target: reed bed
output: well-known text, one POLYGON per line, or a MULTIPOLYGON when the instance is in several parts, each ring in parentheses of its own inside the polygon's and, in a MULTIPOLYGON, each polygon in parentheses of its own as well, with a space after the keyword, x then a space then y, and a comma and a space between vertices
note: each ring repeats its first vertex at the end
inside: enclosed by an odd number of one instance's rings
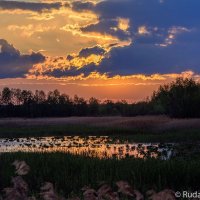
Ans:
POLYGON ((24 161, 15 160, 12 164, 15 168, 15 172, 16 176, 12 178, 11 182, 11 186, 3 189, 3 195, 0 194, 0 200, 35 200, 39 199, 46 200, 82 200, 80 199, 87 200, 129 200, 127 199, 142 200, 146 199, 149 200, 174 200, 177 195, 173 190, 168 189, 158 192, 154 190, 149 190, 143 195, 139 190, 135 189, 135 186, 131 185, 126 181, 120 180, 115 183, 117 190, 115 191, 109 184, 103 183, 99 185, 98 189, 91 188, 90 186, 85 186, 81 189, 83 194, 79 196, 74 193, 70 198, 66 198, 57 193, 55 189, 53 184, 49 182, 45 182, 40 188, 40 192, 33 194, 29 193, 29 187, 28 183, 24 180, 23 176, 27 175, 30 170, 30 166, 24 161))
POLYGON ((84 186, 88 186, 91 188, 98 188, 100 184, 105 183, 115 189, 117 188, 115 183, 121 180, 125 180, 143 194, 150 189, 157 191, 160 191, 167 188, 176 191, 188 190, 193 191, 199 189, 200 181, 200 159, 175 159, 164 161, 163 160, 149 159, 144 160, 140 159, 127 158, 119 160, 117 159, 100 159, 93 157, 89 157, 86 155, 75 155, 60 153, 8 153, 0 155, 0 189, 7 188, 10 184, 10 179, 15 176, 14 169, 11 164, 16 160, 23 160, 30 166, 31 170, 25 178, 24 178, 29 186, 30 193, 33 194, 40 190, 41 184, 45 182, 49 182, 53 184, 57 193, 69 197, 75 194, 80 195, 81 188, 84 186))

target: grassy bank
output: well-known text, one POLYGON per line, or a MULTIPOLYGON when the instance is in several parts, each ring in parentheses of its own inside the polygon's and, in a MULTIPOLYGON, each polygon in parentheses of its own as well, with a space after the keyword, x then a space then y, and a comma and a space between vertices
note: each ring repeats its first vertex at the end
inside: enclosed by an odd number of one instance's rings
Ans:
POLYGON ((71 125, 50 125, 42 126, 8 127, 0 127, 0 138, 10 138, 15 137, 13 138, 24 137, 33 137, 56 136, 60 136, 75 135, 86 136, 90 135, 101 136, 106 135, 118 138, 119 139, 128 139, 137 142, 195 142, 200 140, 200 129, 186 129, 163 131, 154 131, 146 129, 138 128, 111 127, 99 127, 83 125, 75 125, 69 124, 71 125))
POLYGON ((152 159, 145 160, 137 159, 131 159, 127 158, 122 160, 108 159, 100 160, 96 158, 92 158, 81 156, 76 156, 59 153, 42 154, 28 153, 12 153, 8 154, 1 154, 0 159, 1 164, 0 185, 1 189, 9 185, 11 177, 14 176, 14 167, 10 164, 15 160, 25 160, 31 168, 30 173, 25 178, 29 185, 32 192, 38 191, 42 183, 46 181, 53 182, 58 192, 64 194, 69 194, 73 192, 77 193, 85 185, 90 185, 93 187, 97 187, 98 183, 105 181, 112 185, 114 182, 121 180, 126 180, 138 189, 143 192, 151 188, 154 188, 158 190, 169 188, 176 190, 195 190, 200 184, 200 159, 188 160, 179 159, 164 161, 152 159))

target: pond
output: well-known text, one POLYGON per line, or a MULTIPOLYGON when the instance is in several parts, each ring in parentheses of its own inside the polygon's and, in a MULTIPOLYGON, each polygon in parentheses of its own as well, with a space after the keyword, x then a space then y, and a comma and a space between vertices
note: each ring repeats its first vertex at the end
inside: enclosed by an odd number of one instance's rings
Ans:
POLYGON ((164 159, 169 159, 173 154, 173 144, 146 143, 136 143, 125 140, 125 141, 120 140, 111 138, 107 136, 90 136, 86 137, 74 136, 67 136, 63 137, 35 137, 21 138, 17 138, 7 139, 9 138, 0 139, 0 153, 11 152, 44 152, 42 153, 51 152, 62 152, 74 154, 81 155, 95 156, 99 158, 109 158, 113 157, 121 159, 126 157, 143 158, 148 158, 150 157, 164 159))

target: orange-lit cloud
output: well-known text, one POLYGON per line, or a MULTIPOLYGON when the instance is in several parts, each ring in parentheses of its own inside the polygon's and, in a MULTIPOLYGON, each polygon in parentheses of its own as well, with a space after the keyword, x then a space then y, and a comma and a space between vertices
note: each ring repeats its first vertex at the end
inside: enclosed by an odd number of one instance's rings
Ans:
POLYGON ((138 34, 143 35, 148 34, 146 35, 150 34, 150 33, 147 28, 146 26, 140 26, 138 29, 138 34))
MULTIPOLYGON (((148 96, 150 97, 153 91, 158 89, 158 87, 162 84, 168 83, 174 80, 178 77, 191 78, 191 77, 200 82, 200 76, 195 74, 191 71, 187 71, 179 74, 153 74, 149 76, 142 75, 118 76, 110 77, 106 74, 101 74, 93 72, 89 75, 85 77, 84 74, 77 76, 58 78, 46 76, 30 76, 26 79, 19 79, 16 87, 37 89, 39 87, 47 91, 57 88, 66 93, 72 96, 76 94, 83 97, 88 99, 89 97, 94 96, 102 100, 107 99, 118 100, 125 99, 130 102, 145 100, 148 96)), ((6 85, 12 85, 17 81, 9 81, 6 85)), ((6 86, 5 85, 1 85, 2 83, 0 79, 0 87, 6 86)))
POLYGON ((23 26, 13 25, 9 25, 8 28, 9 31, 18 32, 21 36, 28 37, 29 37, 36 33, 41 33, 51 31, 56 29, 56 26, 45 26, 41 24, 36 25, 30 24, 29 25, 23 26))
POLYGON ((124 31, 128 31, 128 30, 130 27, 130 23, 129 19, 125 18, 118 18, 118 28, 124 31))

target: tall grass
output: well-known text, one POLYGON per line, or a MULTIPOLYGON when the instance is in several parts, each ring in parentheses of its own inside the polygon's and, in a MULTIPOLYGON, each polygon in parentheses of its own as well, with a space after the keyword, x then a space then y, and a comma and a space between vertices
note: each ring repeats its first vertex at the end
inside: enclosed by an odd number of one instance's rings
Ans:
POLYGON ((140 159, 126 158, 121 160, 113 159, 101 159, 84 156, 78 156, 61 153, 49 153, 45 154, 39 153, 7 153, 5 154, 1 154, 0 159, 0 189, 7 187, 10 182, 10 177, 14 176, 13 167, 11 164, 16 159, 25 161, 31 168, 31 172, 27 175, 26 180, 30 186, 31 192, 39 191, 41 184, 47 181, 53 183, 57 191, 61 194, 72 194, 73 192, 77 194, 84 185, 89 185, 92 187, 97 187, 100 182, 105 181, 110 184, 120 180, 125 180, 136 187, 139 190, 143 192, 153 188, 157 190, 161 190, 167 188, 180 191, 185 190, 196 190, 200 184, 200 159, 187 160, 177 159, 165 161, 153 159, 144 160, 140 159))

